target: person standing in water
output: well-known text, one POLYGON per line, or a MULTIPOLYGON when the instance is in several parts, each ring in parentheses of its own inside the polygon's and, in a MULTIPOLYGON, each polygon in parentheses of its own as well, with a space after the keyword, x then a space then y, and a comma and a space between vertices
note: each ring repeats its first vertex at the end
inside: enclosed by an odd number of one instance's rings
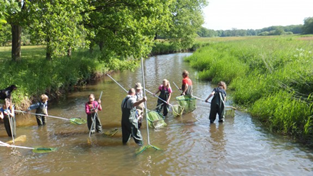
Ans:
MULTIPOLYGON (((142 124, 142 121, 144 113, 144 104, 143 102, 139 104, 136 107, 136 113, 138 121, 138 128, 139 130, 142 124)), ((141 101, 143 99, 143 95, 141 83, 140 84, 139 82, 135 84, 135 86, 136 94, 135 92, 136 97, 136 101, 141 101)))
POLYGON ((16 135, 16 124, 14 108, 13 104, 11 102, 10 98, 5 98, 3 107, 0 108, 0 118, 3 119, 5 128, 7 133, 9 137, 13 137, 13 139, 16 135))
POLYGON ((133 88, 129 89, 128 94, 123 100, 121 104, 122 116, 121 124, 122 130, 122 141, 124 145, 129 141, 130 137, 134 138, 135 143, 141 146, 143 145, 143 141, 142 136, 139 129, 138 128, 138 120, 136 116, 136 106, 137 106, 141 103, 145 102, 148 99, 144 96, 143 99, 139 101, 136 101, 135 90, 136 89, 133 88))
POLYGON ((168 113, 169 106, 169 102, 171 97, 172 91, 169 81, 166 79, 164 79, 162 85, 160 85, 155 95, 159 93, 160 92, 158 101, 157 102, 157 106, 156 110, 159 114, 161 111, 163 107, 163 116, 165 117, 168 113), (165 100, 166 102, 166 103, 164 102, 165 100))
POLYGON ((47 111, 48 105, 48 96, 46 94, 42 94, 40 98, 40 101, 36 103, 31 105, 27 110, 28 113, 31 110, 36 109, 36 118, 38 126, 42 126, 46 124, 46 117, 48 114, 48 109, 47 111))
POLYGON ((192 81, 189 77, 189 72, 186 70, 184 70, 182 74, 183 79, 182 81, 182 85, 181 89, 182 91, 181 95, 185 95, 192 96, 193 91, 192 88, 192 81))
POLYGON ((216 114, 220 115, 219 116, 219 122, 224 122, 225 114, 225 106, 226 96, 226 92, 227 86, 226 88, 226 83, 222 81, 221 80, 218 84, 218 87, 213 89, 212 93, 209 95, 205 101, 206 102, 213 96, 212 100, 211 101, 211 107, 209 119, 210 119, 210 123, 214 123, 214 122, 216 118, 216 114))
POLYGON ((88 96, 89 100, 85 105, 85 111, 87 115, 87 124, 88 128, 91 133, 95 133, 95 130, 97 133, 101 133, 102 131, 102 125, 97 112, 102 110, 101 102, 100 98, 98 101, 95 101, 95 97, 94 94, 91 94, 88 96))

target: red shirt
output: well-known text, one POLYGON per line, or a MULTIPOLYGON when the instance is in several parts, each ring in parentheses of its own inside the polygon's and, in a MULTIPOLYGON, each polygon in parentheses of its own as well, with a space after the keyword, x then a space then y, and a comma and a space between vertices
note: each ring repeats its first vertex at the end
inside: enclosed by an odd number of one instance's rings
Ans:
POLYGON ((185 84, 192 85, 192 82, 190 78, 189 77, 185 77, 184 79, 183 77, 182 84, 183 85, 187 85, 185 84))

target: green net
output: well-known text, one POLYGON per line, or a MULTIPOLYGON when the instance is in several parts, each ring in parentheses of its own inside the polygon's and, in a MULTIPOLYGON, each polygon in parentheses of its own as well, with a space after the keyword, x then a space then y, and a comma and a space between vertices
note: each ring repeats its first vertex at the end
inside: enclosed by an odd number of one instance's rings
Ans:
POLYGON ((57 150, 57 148, 53 148, 41 147, 36 147, 38 148, 34 148, 32 151, 35 153, 46 153, 53 152, 57 150))
POLYGON ((176 97, 176 99, 181 107, 183 108, 184 113, 192 112, 192 111, 196 109, 196 99, 191 97, 187 95, 183 95, 185 96, 180 96, 176 97))
POLYGON ((77 125, 86 124, 87 123, 86 119, 78 118, 70 118, 70 122, 73 124, 79 124, 77 125))
POLYGON ((147 118, 148 120, 148 124, 150 128, 161 128, 167 126, 167 125, 161 116, 155 111, 148 111, 147 116, 148 114, 147 118))
POLYGON ((183 107, 179 105, 172 105, 171 107, 171 111, 170 111, 173 115, 175 117, 181 116, 182 115, 184 111, 184 107, 183 107))

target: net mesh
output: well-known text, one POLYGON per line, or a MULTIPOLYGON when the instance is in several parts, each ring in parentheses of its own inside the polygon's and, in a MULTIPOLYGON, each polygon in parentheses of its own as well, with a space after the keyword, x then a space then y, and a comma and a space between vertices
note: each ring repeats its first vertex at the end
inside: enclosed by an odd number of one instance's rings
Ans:
POLYGON ((155 111, 148 111, 147 115, 148 123, 148 124, 150 128, 161 128, 167 126, 167 125, 161 116, 155 111))
POLYGON ((73 124, 81 125, 82 124, 86 124, 87 123, 86 119, 78 118, 70 118, 70 122, 73 124))
POLYGON ((184 107, 183 107, 179 105, 172 105, 171 108, 171 113, 172 113, 174 117, 181 116, 182 115, 184 111, 184 107))
POLYGON ((181 107, 183 108, 184 113, 192 112, 192 111, 196 109, 196 99, 186 95, 182 96, 180 96, 176 97, 176 99, 181 107))

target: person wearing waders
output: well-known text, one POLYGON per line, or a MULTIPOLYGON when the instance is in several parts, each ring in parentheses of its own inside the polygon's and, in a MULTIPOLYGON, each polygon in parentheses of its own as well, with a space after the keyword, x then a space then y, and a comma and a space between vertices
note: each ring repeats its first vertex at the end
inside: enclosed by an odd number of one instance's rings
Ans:
POLYGON ((14 107, 11 103, 10 99, 9 98, 5 98, 3 107, 1 108, 0 109, 0 118, 3 119, 5 128, 7 133, 9 137, 15 137, 16 135, 16 125, 15 116, 14 107))
POLYGON ((122 141, 124 145, 128 142, 130 137, 134 138, 135 143, 141 146, 143 145, 142 136, 139 129, 138 128, 138 120, 136 116, 136 106, 137 106, 141 103, 145 102, 148 99, 144 96, 143 99, 139 101, 136 101, 135 90, 136 89, 132 88, 128 91, 128 94, 123 100, 121 104, 122 116, 121 124, 122 130, 122 141))
POLYGON ((31 110, 36 109, 36 118, 38 126, 42 126, 46 124, 46 117, 48 114, 47 107, 48 109, 48 96, 46 94, 42 94, 40 98, 40 101, 36 103, 31 105, 26 111, 29 112, 31 110))
POLYGON ((181 89, 182 91, 181 95, 187 95, 191 97, 193 92, 192 91, 192 82, 190 78, 189 77, 189 72, 186 70, 184 70, 182 74, 183 79, 182 81, 182 85, 181 89))
MULTIPOLYGON (((136 106, 136 114, 138 121, 138 128, 139 130, 142 124, 142 121, 144 113, 144 103, 140 103, 140 104, 136 106)), ((143 99, 143 95, 141 83, 140 84, 139 82, 135 84, 135 86, 136 94, 135 92, 136 97, 136 101, 139 101, 143 99)))
POLYGON ((163 116, 165 117, 168 113, 169 106, 169 102, 171 97, 172 91, 169 81, 166 79, 164 79, 162 85, 159 86, 158 90, 154 95, 158 94, 160 92, 158 101, 157 102, 157 106, 156 110, 159 114, 161 111, 163 107, 163 116), (167 102, 165 104, 164 100, 165 101, 167 102), (164 101, 162 101, 163 99, 164 101))
POLYGON ((210 119, 210 123, 214 123, 214 122, 216 118, 216 114, 220 115, 219 116, 219 122, 224 122, 225 114, 225 110, 226 92, 226 83, 222 81, 220 81, 217 88, 214 88, 212 92, 205 101, 206 102, 213 96, 212 100, 211 101, 211 107, 209 119, 210 119))
POLYGON ((96 133, 94 132, 101 133, 102 131, 102 125, 97 112, 102 110, 101 102, 100 98, 98 101, 95 101, 95 97, 94 94, 91 94, 87 97, 89 97, 89 101, 85 104, 85 111, 87 115, 87 124, 88 128, 91 133, 91 134, 96 133))

